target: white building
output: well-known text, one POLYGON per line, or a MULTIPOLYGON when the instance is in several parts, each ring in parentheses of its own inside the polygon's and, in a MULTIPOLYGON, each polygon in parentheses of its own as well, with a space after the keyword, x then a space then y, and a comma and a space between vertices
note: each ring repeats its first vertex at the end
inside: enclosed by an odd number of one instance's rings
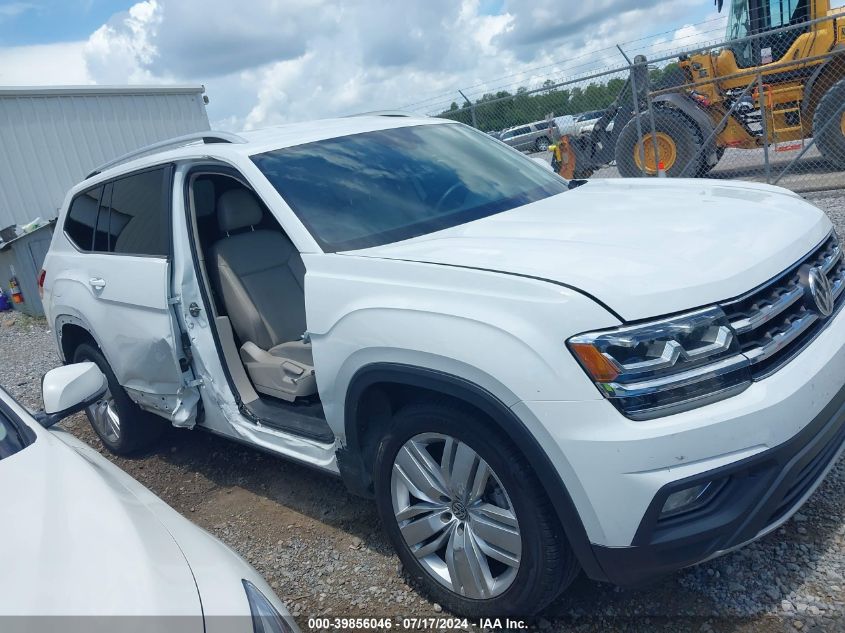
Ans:
POLYGON ((23 225, 38 217, 48 220, 55 218, 67 190, 99 165, 139 147, 173 137, 209 129, 203 86, 71 86, 66 87, 0 87, 0 228, 14 224, 23 225))

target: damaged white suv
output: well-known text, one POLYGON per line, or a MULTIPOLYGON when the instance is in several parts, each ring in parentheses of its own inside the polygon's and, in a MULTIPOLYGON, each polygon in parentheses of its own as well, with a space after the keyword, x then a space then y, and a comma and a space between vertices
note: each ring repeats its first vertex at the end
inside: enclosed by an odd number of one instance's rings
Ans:
POLYGON ((763 185, 696 180, 566 181, 505 145, 460 124, 434 119, 374 115, 285 126, 235 135, 211 132, 164 143, 106 165, 68 193, 42 275, 45 307, 64 361, 94 360, 107 375, 110 391, 88 414, 105 446, 121 454, 149 447, 166 423, 209 430, 341 476, 352 491, 374 496, 386 530, 406 568, 438 603, 466 615, 530 614, 543 609, 583 570, 591 577, 628 585, 706 559, 768 533, 789 518, 819 484, 842 450, 845 431, 845 319, 842 315, 845 263, 829 219, 789 191, 763 185))

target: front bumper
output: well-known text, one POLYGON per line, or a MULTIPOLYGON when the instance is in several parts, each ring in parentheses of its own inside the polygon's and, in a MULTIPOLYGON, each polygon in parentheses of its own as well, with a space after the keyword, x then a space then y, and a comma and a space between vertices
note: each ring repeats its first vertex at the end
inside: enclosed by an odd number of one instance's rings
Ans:
POLYGON ((522 401, 511 408, 537 440, 566 490, 557 498, 551 494, 570 541, 589 576, 626 585, 701 561, 766 533, 789 517, 814 489, 842 449, 843 387, 845 383, 845 310, 840 310, 811 343, 779 370, 731 398, 677 414, 646 421, 630 421, 600 396, 593 401, 522 401), (657 521, 667 495, 681 488, 720 477, 728 482, 707 508, 670 521, 657 521), (559 501, 565 497, 570 500, 567 507, 559 501))
POLYGON ((791 517, 819 485, 845 448, 845 387, 843 387, 821 412, 798 435, 777 447, 728 465, 671 483, 660 489, 643 517, 631 547, 592 546, 595 556, 607 580, 620 585, 635 584, 702 561, 725 551, 733 549, 771 532, 791 517), (703 507, 688 514, 662 520, 658 518, 666 499, 673 491, 709 481, 724 481, 724 488, 703 507))

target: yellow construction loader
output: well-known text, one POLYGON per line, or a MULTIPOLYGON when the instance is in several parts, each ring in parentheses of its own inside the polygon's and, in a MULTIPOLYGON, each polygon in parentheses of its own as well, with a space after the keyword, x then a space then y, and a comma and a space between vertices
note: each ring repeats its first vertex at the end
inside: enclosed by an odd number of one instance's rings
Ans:
POLYGON ((727 41, 721 48, 678 57, 681 71, 671 85, 648 86, 648 66, 643 57, 635 59, 629 80, 617 99, 587 137, 566 139, 552 148, 556 153, 553 163, 574 177, 586 177, 598 168, 615 160, 621 176, 655 175, 662 169, 668 177, 706 175, 718 162, 726 148, 751 149, 813 139, 823 157, 845 169, 845 7, 831 9, 829 0, 730 0, 730 6, 723 6, 726 0, 715 0, 718 10, 729 10, 727 41))

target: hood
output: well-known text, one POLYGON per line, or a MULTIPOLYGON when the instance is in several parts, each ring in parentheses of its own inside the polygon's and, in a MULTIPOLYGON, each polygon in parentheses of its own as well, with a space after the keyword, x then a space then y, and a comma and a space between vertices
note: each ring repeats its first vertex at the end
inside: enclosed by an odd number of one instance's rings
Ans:
POLYGON ((627 321, 669 314, 736 297, 778 275, 820 243, 832 228, 829 219, 818 209, 788 190, 765 185, 692 179, 661 179, 639 180, 594 180, 563 194, 493 216, 409 240, 348 253, 353 255, 468 267, 540 278, 571 286, 598 299, 627 321))
MULTIPOLYGON (((51 433, 40 432, 33 444, 2 461, 3 503, 10 513, 3 526, 3 549, 0 553, 0 611, 5 615, 202 615, 196 584, 186 559, 171 535, 145 503, 121 484, 116 468, 92 450, 71 448, 51 433)), ((185 630, 202 630, 202 617, 180 620, 185 630)))

